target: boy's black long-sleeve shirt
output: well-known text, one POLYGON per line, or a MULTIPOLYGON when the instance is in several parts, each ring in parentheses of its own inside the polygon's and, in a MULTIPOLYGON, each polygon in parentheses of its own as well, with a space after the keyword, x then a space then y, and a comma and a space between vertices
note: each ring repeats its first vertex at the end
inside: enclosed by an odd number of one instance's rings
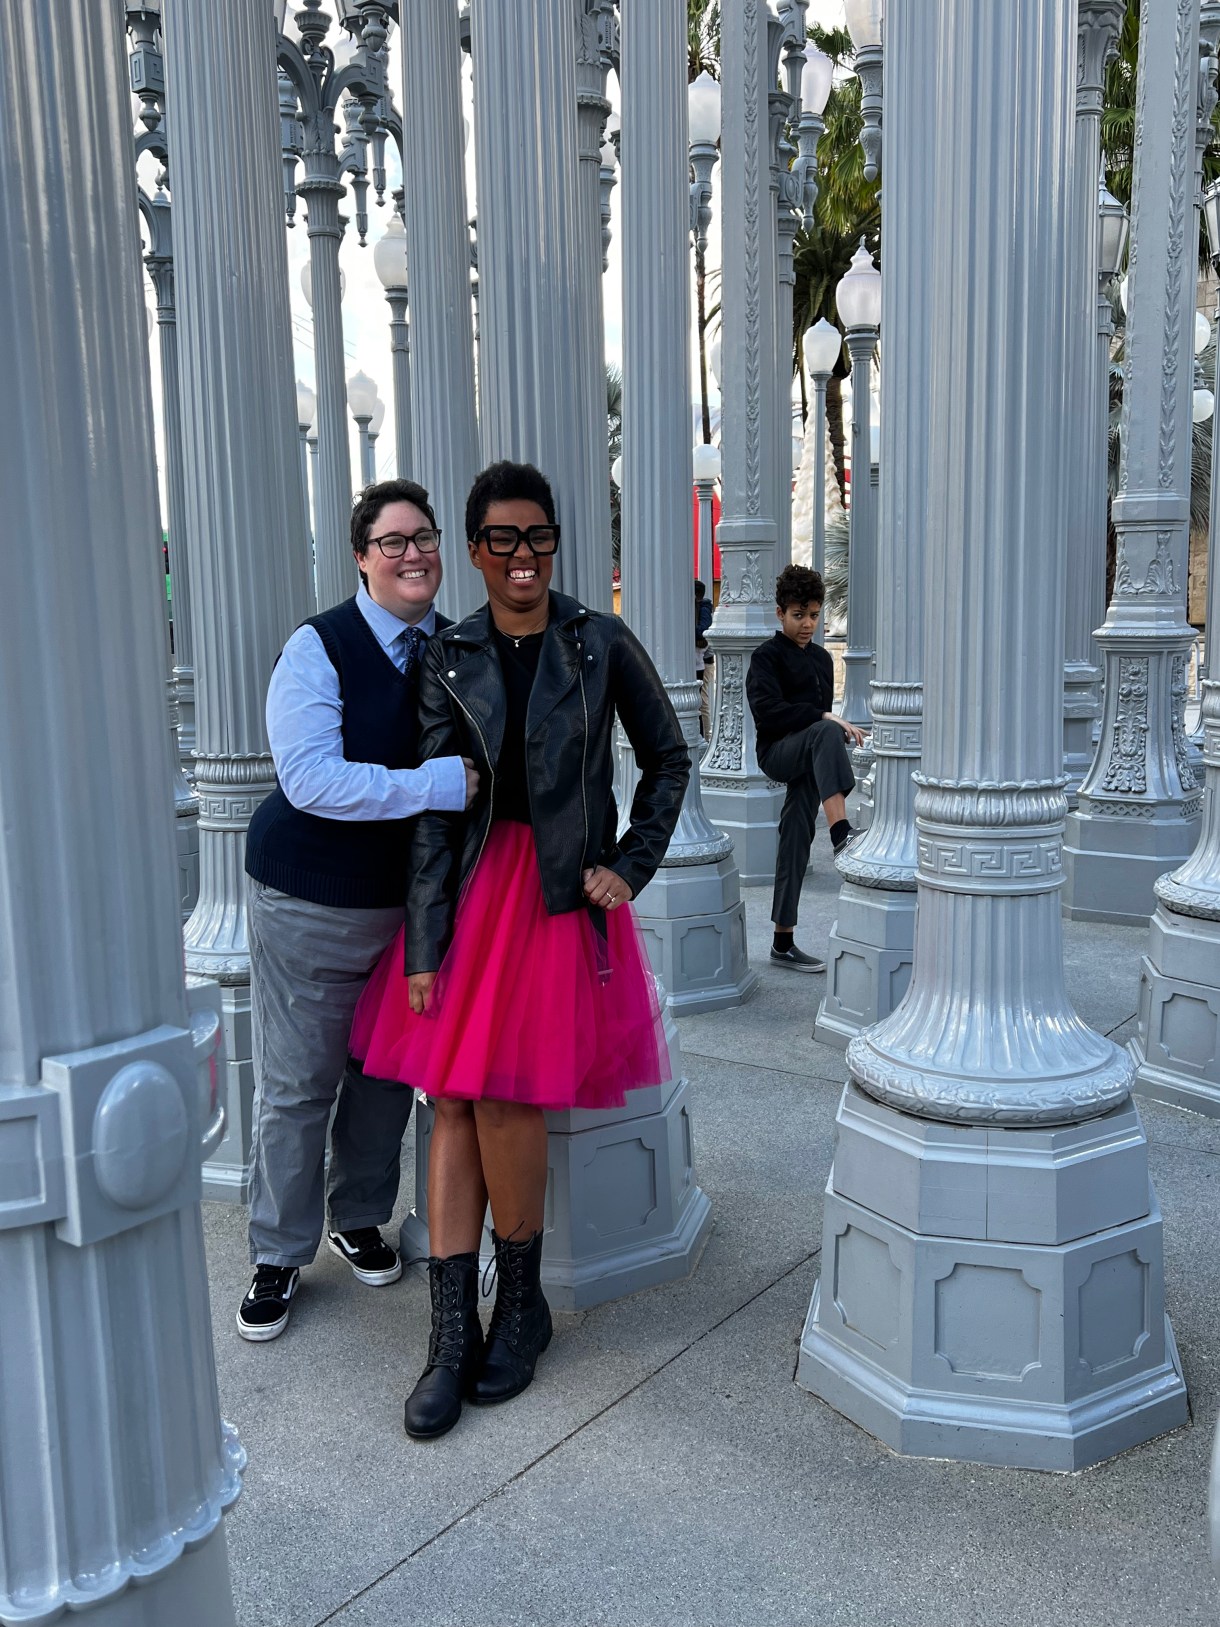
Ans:
POLYGON ((823 647, 813 642, 803 649, 780 630, 773 637, 756 648, 751 657, 746 684, 746 695, 754 719, 759 755, 776 741, 821 720, 833 707, 834 675, 833 660, 823 647))

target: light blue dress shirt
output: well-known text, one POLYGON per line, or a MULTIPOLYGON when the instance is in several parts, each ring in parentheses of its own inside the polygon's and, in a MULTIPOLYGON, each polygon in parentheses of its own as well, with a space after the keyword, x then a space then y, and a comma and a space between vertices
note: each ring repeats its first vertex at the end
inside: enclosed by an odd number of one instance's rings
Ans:
MULTIPOLYGON (((462 811, 466 804, 466 775, 461 757, 438 757, 414 769, 391 770, 379 765, 347 761, 343 754, 342 705, 337 674, 314 627, 301 626, 288 639, 270 680, 266 705, 266 720, 271 750, 281 788, 293 807, 321 817, 354 821, 408 818, 427 810, 462 811)), ((361 583, 356 596, 358 608, 383 649, 401 673, 405 669, 404 622, 374 601, 361 583)), ((416 626, 426 637, 435 633, 436 613, 432 607, 416 626)))

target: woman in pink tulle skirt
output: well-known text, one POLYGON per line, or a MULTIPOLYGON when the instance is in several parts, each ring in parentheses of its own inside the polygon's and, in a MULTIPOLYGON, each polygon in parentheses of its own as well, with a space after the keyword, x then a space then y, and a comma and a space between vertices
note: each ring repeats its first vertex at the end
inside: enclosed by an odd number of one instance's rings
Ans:
POLYGON ((472 761, 480 776, 478 796, 466 814, 424 814, 413 831, 406 926, 372 976, 353 1020, 352 1050, 370 1076, 403 1079, 431 1097, 437 1110, 429 1157, 431 1335, 427 1364, 405 1405, 405 1428, 416 1439, 441 1435, 456 1424, 464 1398, 484 1404, 510 1399, 528 1385, 552 1331, 540 1277, 547 1148, 544 1109, 621 1107, 629 1089, 665 1081, 669 1066, 654 985, 630 901, 652 877, 676 824, 689 774, 689 752, 663 685, 644 650, 619 618, 594 612, 549 588, 560 533, 548 481, 530 465, 498 463, 478 476, 466 505, 470 562, 482 573, 488 604, 429 640, 420 681, 421 757, 461 754, 472 761), (627 826, 620 834, 613 792, 612 740, 616 716, 632 744, 640 774, 627 826), (498 1293, 486 1341, 478 1318, 478 1247, 487 1201, 491 1202, 498 1293))

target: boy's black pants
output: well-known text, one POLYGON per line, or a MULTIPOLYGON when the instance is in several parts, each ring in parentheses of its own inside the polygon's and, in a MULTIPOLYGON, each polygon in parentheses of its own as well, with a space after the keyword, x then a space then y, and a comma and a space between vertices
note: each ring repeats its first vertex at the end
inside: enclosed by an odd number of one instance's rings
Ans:
POLYGON ((794 927, 797 922, 800 891, 808 863, 819 804, 831 795, 848 795, 855 787, 844 731, 838 722, 819 721, 772 744, 758 759, 768 777, 788 785, 779 823, 777 857, 771 920, 777 926, 794 927))

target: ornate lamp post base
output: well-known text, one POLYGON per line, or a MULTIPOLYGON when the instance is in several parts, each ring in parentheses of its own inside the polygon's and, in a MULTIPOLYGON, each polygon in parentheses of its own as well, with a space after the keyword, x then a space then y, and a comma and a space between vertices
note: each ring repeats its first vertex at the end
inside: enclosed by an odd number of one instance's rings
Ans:
POLYGON ((859 885, 849 878, 840 890, 838 912, 829 939, 827 991, 819 1007, 813 1037, 824 1044, 842 1048, 863 1029, 882 1019, 897 1007, 909 985, 913 960, 917 896, 912 875, 909 891, 895 891, 891 882, 884 887, 859 885))
MULTIPOLYGON (((574 1111, 548 1114, 548 1183, 545 1210, 542 1280, 550 1304, 559 1311, 581 1310, 689 1275, 695 1268, 711 1225, 711 1205, 694 1178, 689 1082, 683 1075, 680 1043, 669 1019, 665 1028, 674 1070, 669 1082, 630 1093, 625 1108, 603 1112, 574 1111)), ((400 1228, 403 1256, 428 1256, 427 1178, 433 1111, 423 1098, 416 1108, 416 1203, 400 1228)))
POLYGON ((758 985, 758 973, 749 967, 743 902, 740 896, 740 881, 730 845, 725 841, 725 855, 709 861, 664 866, 638 897, 637 912, 652 968, 668 993, 669 1009, 685 1016, 724 1009, 741 1003, 758 985))
POLYGON ((1159 902, 1151 921, 1149 946, 1141 967, 1138 1034, 1127 1044, 1138 1070, 1133 1088, 1142 1095, 1214 1117, 1220 1117, 1220 969, 1220 921, 1183 915, 1159 902))
POLYGON ((826 1191, 822 1274, 802 1335, 796 1381, 900 1453, 1065 1472, 1082 1469, 1187 1422, 1187 1391, 1163 1303, 1161 1215, 1148 1181, 1146 1142, 1136 1109, 1129 1101, 1099 1119, 1061 1127, 1000 1130, 915 1119, 875 1102, 849 1083, 840 1102, 834 1170, 826 1191))

